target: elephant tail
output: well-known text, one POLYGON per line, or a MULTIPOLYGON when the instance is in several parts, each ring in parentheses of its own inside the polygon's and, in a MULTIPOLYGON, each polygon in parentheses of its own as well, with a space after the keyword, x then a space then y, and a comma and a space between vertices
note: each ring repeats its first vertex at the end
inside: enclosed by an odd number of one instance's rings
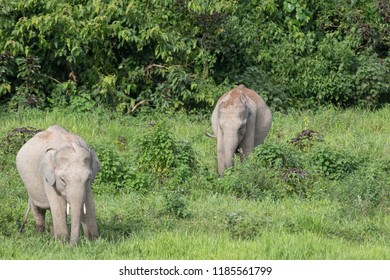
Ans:
POLYGON ((21 231, 21 234, 24 230, 25 225, 27 221, 29 213, 31 209, 31 207, 30 198, 28 201, 28 205, 27 210, 25 214, 25 216, 22 224, 19 230, 20 233, 21 231))
POLYGON ((217 137, 213 134, 212 134, 207 131, 205 133, 206 136, 211 138, 215 138, 217 137))

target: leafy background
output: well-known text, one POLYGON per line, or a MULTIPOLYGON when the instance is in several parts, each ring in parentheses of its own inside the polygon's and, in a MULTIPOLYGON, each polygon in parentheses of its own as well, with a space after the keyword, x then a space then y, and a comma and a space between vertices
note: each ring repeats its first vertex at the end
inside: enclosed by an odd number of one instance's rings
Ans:
POLYGON ((131 113, 141 104, 164 110, 168 107, 195 110, 209 109, 220 94, 238 83, 244 83, 261 94, 274 110, 287 110, 294 108, 313 108, 319 105, 330 104, 343 107, 352 106, 376 107, 389 100, 390 3, 386 0, 286 0, 243 1, 233 0, 155 0, 151 1, 125 0, 106 1, 102 0, 19 0, 11 2, 0 0, 0 103, 13 110, 26 106, 44 108, 71 106, 74 110, 91 111, 97 103, 123 113, 131 113))

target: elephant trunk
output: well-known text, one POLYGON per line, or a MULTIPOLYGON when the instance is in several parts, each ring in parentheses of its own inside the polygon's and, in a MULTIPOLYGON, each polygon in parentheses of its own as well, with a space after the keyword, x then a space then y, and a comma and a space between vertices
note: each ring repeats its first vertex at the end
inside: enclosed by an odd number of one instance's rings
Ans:
POLYGON ((219 177, 222 177, 223 175, 224 170, 233 167, 234 163, 234 155, 237 148, 237 143, 238 141, 237 136, 227 135, 223 135, 225 136, 221 139, 222 138, 217 138, 218 142, 217 144, 218 148, 218 169, 219 177))
POLYGON ((232 147, 231 148, 230 146, 225 148, 225 156, 226 154, 225 161, 225 169, 227 169, 233 167, 234 163, 234 155, 236 150, 236 146, 232 147))
POLYGON ((81 217, 85 208, 85 195, 84 193, 82 194, 77 194, 73 196, 70 196, 70 202, 69 200, 70 205, 71 219, 71 225, 70 244, 72 245, 76 245, 79 241, 80 237, 81 217))

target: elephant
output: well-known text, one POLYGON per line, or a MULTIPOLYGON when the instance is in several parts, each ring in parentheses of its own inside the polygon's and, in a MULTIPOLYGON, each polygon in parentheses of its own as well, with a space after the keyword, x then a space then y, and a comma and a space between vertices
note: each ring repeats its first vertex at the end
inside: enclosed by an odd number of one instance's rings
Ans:
POLYGON ((222 177, 225 170, 233 166, 235 153, 239 153, 241 161, 244 161, 254 148, 260 144, 263 144, 272 124, 272 114, 265 102, 256 92, 241 84, 230 91, 221 96, 217 102, 212 114, 211 120, 215 138, 217 139, 217 155, 218 171, 219 177, 222 177))
POLYGON ((83 139, 77 135, 71 133, 59 125, 54 125, 36 134, 21 147, 16 157, 16 166, 19 174, 28 192, 28 207, 21 230, 22 231, 30 210, 32 210, 35 221, 35 231, 40 232, 45 232, 45 215, 47 210, 51 210, 52 222, 52 233, 56 239, 69 240, 67 221, 70 206, 71 221, 70 244, 75 245, 79 243, 80 235, 80 223, 82 224, 84 235, 91 240, 98 237, 98 229, 96 219, 95 205, 92 192, 92 184, 101 167, 95 151, 89 148, 83 139))

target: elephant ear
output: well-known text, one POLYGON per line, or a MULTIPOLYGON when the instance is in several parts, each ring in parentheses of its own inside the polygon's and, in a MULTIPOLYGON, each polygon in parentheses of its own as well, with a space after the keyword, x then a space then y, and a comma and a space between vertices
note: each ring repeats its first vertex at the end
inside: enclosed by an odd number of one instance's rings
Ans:
POLYGON ((246 94, 241 94, 240 96, 240 100, 243 105, 244 105, 246 117, 250 117, 249 116, 251 113, 249 109, 247 98, 245 95, 246 94))
POLYGON ((47 150, 39 168, 40 171, 44 179, 50 186, 54 185, 56 180, 55 173, 55 166, 54 157, 57 151, 53 149, 48 149, 50 150, 47 150))
POLYGON ((225 101, 221 101, 223 102, 220 102, 218 109, 218 121, 220 118, 221 112, 222 110, 225 106, 225 101))
POLYGON ((240 100, 242 104, 246 107, 247 107, 247 96, 246 98, 245 94, 241 93, 243 94, 240 94, 240 100))
POLYGON ((92 174, 92 180, 94 180, 94 179, 101 168, 100 163, 97 156, 95 151, 92 149, 90 149, 91 156, 92 174))

